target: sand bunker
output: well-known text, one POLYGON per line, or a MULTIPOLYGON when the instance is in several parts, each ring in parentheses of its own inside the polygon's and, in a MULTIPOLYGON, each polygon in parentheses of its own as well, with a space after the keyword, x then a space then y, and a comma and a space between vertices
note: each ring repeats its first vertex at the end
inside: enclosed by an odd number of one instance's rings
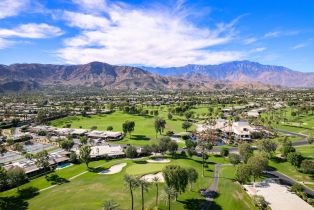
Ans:
POLYGON ((158 178, 158 182, 164 182, 164 178, 162 174, 162 172, 159 172, 155 174, 148 174, 141 177, 141 179, 146 181, 149 182, 154 182, 154 178, 156 177, 158 178))
POLYGON ((121 172, 123 168, 128 164, 126 163, 120 163, 122 164, 118 164, 113 166, 108 169, 102 171, 98 174, 115 174, 121 172))
POLYGON ((146 161, 149 163, 168 163, 171 161, 168 159, 161 158, 158 158, 154 159, 150 159, 146 161))

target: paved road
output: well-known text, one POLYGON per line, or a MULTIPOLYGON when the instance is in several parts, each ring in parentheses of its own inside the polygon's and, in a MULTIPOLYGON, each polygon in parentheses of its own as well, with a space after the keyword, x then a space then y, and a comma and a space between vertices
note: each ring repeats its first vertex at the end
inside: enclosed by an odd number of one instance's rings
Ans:
POLYGON ((219 174, 220 164, 215 164, 214 174, 214 178, 213 182, 206 191, 206 193, 205 197, 206 201, 205 205, 203 209, 205 210, 209 210, 212 203, 217 192, 218 185, 219 181, 219 174))
POLYGON ((273 130, 275 131, 284 133, 289 134, 295 136, 297 136, 305 138, 308 136, 303 134, 302 134, 288 131, 274 128, 273 130))
MULTIPOLYGON (((299 184, 301 183, 287 176, 276 171, 266 171, 266 173, 271 174, 271 175, 276 177, 283 181, 286 184, 292 185, 296 183, 300 183, 299 184)), ((311 189, 306 186, 304 186, 304 192, 309 195, 313 197, 314 197, 314 190, 311 189)))

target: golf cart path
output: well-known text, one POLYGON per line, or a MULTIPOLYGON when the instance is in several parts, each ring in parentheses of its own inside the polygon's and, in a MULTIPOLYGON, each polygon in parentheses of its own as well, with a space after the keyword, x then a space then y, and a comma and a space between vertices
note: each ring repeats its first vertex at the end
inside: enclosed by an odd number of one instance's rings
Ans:
POLYGON ((233 164, 220 164, 216 163, 215 165, 214 174, 214 179, 212 183, 207 190, 208 194, 209 193, 211 194, 206 195, 206 200, 204 208, 204 210, 209 210, 212 203, 214 199, 213 196, 217 192, 219 181, 219 171, 221 166, 230 166, 233 164))

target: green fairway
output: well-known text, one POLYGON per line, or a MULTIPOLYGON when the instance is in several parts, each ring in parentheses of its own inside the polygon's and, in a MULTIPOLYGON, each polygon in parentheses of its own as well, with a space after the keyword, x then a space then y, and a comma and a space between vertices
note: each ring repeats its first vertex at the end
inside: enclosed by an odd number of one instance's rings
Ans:
MULTIPOLYGON (((131 139, 128 134, 124 139, 116 142, 123 144, 144 145, 154 143, 156 140, 156 134, 154 124, 155 117, 151 116, 130 115, 119 111, 114 112, 114 113, 106 115, 96 115, 88 117, 77 116, 73 116, 67 117, 50 122, 52 126, 61 127, 65 126, 67 124, 71 124, 71 127, 76 128, 82 128, 89 129, 93 126, 97 126, 97 130, 105 130, 109 126, 113 126, 113 131, 122 131, 122 124, 127 120, 135 122, 135 127, 134 131, 131 136, 131 139)), ((159 115, 163 117, 167 122, 165 131, 163 132, 172 131, 176 133, 185 131, 181 128, 183 120, 175 117, 171 120, 166 119, 166 111, 160 111, 159 115)), ((191 130, 195 128, 193 125, 190 129, 191 130)))
POLYGON ((307 158, 314 159, 314 144, 310 145, 299 146, 295 147, 298 152, 302 153, 303 156, 307 158))
MULTIPOLYGON (((274 122, 272 126, 276 128, 292 132, 295 132, 304 134, 309 135, 309 134, 314 135, 314 115, 311 111, 306 114, 300 114, 296 116, 291 116, 291 112, 296 111, 291 108, 286 108, 279 111, 276 111, 276 114, 280 115, 288 120, 284 122, 282 120, 277 126, 274 122)), ((270 115, 270 113, 264 113, 263 112, 262 117, 266 117, 270 115)))
POLYGON ((248 209, 252 210, 257 209, 252 202, 251 198, 249 196, 242 188, 239 184, 234 182, 233 180, 235 172, 235 167, 233 166, 224 166, 220 168, 219 178, 218 193, 218 197, 214 199, 214 201, 213 205, 211 209, 218 210, 222 209, 233 210, 241 210, 248 209))
MULTIPOLYGON (((103 175, 93 172, 88 172, 63 184, 41 192, 37 195, 24 201, 28 205, 27 209, 42 210, 46 210, 50 209, 57 210, 80 209, 101 209, 102 203, 106 200, 112 199, 119 203, 122 209, 130 209, 130 198, 129 193, 123 182, 123 176, 127 173, 139 175, 161 171, 166 164, 152 163, 146 163, 142 159, 141 161, 125 160, 120 159, 106 162, 104 161, 98 161, 90 163, 92 167, 98 166, 104 164, 103 168, 107 168, 115 164, 123 162, 127 162, 128 165, 119 173, 111 175, 103 175)), ((200 188, 207 188, 212 181, 213 172, 213 165, 209 163, 209 167, 205 173, 205 177, 201 177, 201 165, 199 157, 192 159, 172 159, 170 164, 178 164, 187 167, 193 167, 199 172, 199 179, 193 186, 192 192, 188 190, 179 196, 177 202, 172 201, 172 209, 190 209, 191 206, 200 206, 204 201, 203 197, 198 192, 200 188)), ((56 172, 61 178, 68 178, 74 175, 80 174, 86 170, 85 165, 82 164, 69 167, 56 172)), ((40 177, 21 187, 20 189, 26 189, 31 186, 41 189, 50 185, 44 177, 40 177)), ((150 209, 154 208, 155 194, 155 187, 151 186, 145 196, 145 206, 150 209)), ((160 209, 166 209, 165 194, 163 191, 163 184, 160 184, 160 209)), ((0 196, 9 198, 13 200, 12 196, 16 196, 17 191, 14 188, 13 190, 2 192, 0 196)), ((135 189, 135 209, 140 209, 140 189, 135 189)))

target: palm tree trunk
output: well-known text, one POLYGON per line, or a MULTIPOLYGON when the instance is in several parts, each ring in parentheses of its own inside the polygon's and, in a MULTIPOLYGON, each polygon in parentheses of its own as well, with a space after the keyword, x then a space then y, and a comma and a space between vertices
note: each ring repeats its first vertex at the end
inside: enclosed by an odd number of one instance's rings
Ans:
POLYGON ((142 210, 144 210, 144 190, 143 185, 141 185, 141 189, 142 201, 142 210))
POLYGON ((170 193, 168 196, 168 210, 170 210, 171 209, 170 204, 170 193))
POLYGON ((134 203, 133 196, 133 192, 132 188, 131 183, 129 185, 131 197, 131 207, 132 205, 131 209, 133 210, 134 208, 134 203))
POLYGON ((159 194, 158 189, 158 184, 156 184, 156 206, 158 206, 158 192, 159 194))

